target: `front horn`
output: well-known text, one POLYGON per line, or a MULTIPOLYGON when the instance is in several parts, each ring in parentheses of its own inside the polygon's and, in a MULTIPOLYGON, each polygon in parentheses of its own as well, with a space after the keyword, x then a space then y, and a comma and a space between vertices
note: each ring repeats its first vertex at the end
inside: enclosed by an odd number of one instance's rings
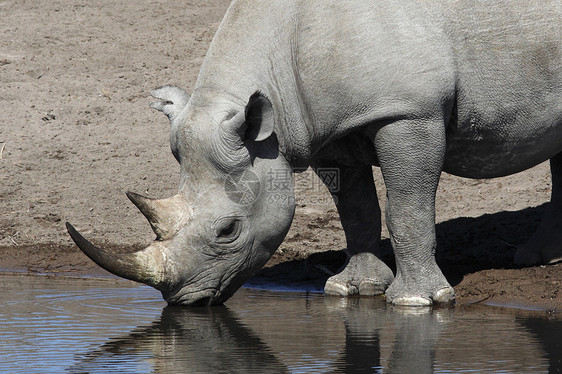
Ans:
POLYGON ((160 290, 169 282, 166 282, 163 262, 164 250, 163 246, 160 242, 155 242, 143 250, 132 253, 119 253, 96 247, 82 236, 71 224, 67 222, 66 227, 69 234, 78 247, 91 259, 100 266, 110 272, 121 277, 146 284, 160 290))

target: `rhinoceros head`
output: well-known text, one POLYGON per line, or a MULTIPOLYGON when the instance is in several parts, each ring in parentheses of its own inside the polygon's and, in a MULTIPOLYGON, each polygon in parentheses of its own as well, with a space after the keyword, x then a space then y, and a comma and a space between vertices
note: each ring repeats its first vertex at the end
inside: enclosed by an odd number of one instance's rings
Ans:
POLYGON ((96 247, 85 239, 67 222, 67 228, 72 238, 81 250, 99 265, 114 274, 150 285, 161 291, 165 300, 171 304, 194 305, 210 305, 223 303, 247 280, 265 264, 285 237, 294 214, 294 199, 290 164, 280 153, 275 133, 273 110, 270 102, 262 93, 255 93, 239 108, 234 104, 200 105, 184 91, 176 87, 166 86, 152 92, 158 100, 150 105, 168 115, 171 123, 171 149, 181 166, 180 192, 168 199, 152 199, 133 193, 126 194, 148 220, 156 236, 155 241, 143 250, 131 253, 120 253, 96 247))

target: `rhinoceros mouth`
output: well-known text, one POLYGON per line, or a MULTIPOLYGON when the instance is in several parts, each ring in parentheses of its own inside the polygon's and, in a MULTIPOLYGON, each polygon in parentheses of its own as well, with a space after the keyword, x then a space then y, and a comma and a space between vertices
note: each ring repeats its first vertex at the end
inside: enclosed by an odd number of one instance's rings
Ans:
POLYGON ((171 305, 196 306, 206 306, 217 305, 222 304, 219 291, 213 288, 209 288, 204 290, 192 291, 187 291, 187 292, 183 289, 171 296, 165 296, 166 301, 171 305))

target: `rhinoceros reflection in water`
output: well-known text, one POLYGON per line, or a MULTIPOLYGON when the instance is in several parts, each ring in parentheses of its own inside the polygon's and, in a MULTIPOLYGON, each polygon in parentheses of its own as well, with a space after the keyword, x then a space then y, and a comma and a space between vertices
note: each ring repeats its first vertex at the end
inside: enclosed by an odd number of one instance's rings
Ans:
MULTIPOLYGON (((310 367, 329 369, 338 372, 360 372, 381 367, 380 352, 380 334, 389 324, 389 318, 394 318, 398 315, 381 310, 379 301, 372 303, 365 301, 360 304, 352 302, 342 308, 342 304, 333 300, 327 300, 326 317, 334 321, 330 324, 317 327, 345 332, 345 337, 341 333, 333 339, 339 340, 339 358, 330 353, 333 346, 323 346, 322 341, 305 335, 296 339, 285 331, 273 331, 269 337, 266 331, 261 331, 266 339, 262 338, 226 307, 198 310, 168 307, 163 310, 160 320, 147 327, 139 328, 126 337, 114 340, 80 358, 80 363, 72 367, 70 371, 95 371, 102 367, 123 370, 129 364, 140 369, 142 361, 149 364, 144 370, 162 372, 190 372, 275 373, 290 372, 290 366, 296 367, 299 353, 308 357, 307 362, 310 367), (287 356, 287 352, 295 355, 284 363, 278 356, 287 356), (316 348, 308 346, 314 341, 316 348), (310 357, 307 352, 317 352, 310 357), (325 362, 328 357, 334 362, 325 362), (323 364, 314 364, 315 360, 323 364), (345 331, 342 324, 345 320, 345 331)), ((445 324, 430 309, 405 311, 396 321, 398 328, 390 367, 403 368, 415 367, 421 373, 432 367, 435 347, 439 330, 438 325, 445 324)), ((288 322, 286 327, 294 331, 296 326, 288 322)))
POLYGON ((140 368, 145 362, 147 372, 216 372, 273 373, 297 371, 307 367, 318 372, 373 372, 377 371, 431 373, 438 369, 454 372, 470 371, 478 367, 483 370, 496 371, 520 368, 519 372, 528 372, 534 368, 545 367, 544 358, 549 357, 551 369, 560 368, 559 353, 559 335, 562 331, 562 325, 556 321, 540 320, 492 313, 488 310, 442 309, 408 309, 385 307, 383 301, 371 299, 356 299, 342 300, 334 298, 305 300, 296 297, 281 304, 271 301, 257 302, 254 310, 245 307, 233 312, 227 307, 197 310, 169 307, 164 309, 160 318, 150 326, 139 328, 123 338, 118 338, 79 358, 80 362, 70 370, 77 372, 94 372, 99 368, 123 370, 126 363, 140 368), (280 318, 287 310, 291 310, 291 319, 280 318), (536 341, 542 342, 543 347, 537 346, 536 341))
POLYGON ((146 362, 150 365, 144 369, 150 372, 170 373, 174 372, 215 373, 229 372, 236 373, 277 373, 288 372, 283 364, 273 355, 265 344, 249 329, 239 322, 233 313, 224 306, 210 310, 188 310, 175 307, 168 307, 163 310, 161 318, 150 326, 139 328, 126 337, 114 340, 81 358, 79 364, 74 366, 71 371, 82 372, 96 371, 103 367, 114 368, 116 372, 123 370, 124 362, 128 362, 135 366, 141 366, 134 362, 146 362))

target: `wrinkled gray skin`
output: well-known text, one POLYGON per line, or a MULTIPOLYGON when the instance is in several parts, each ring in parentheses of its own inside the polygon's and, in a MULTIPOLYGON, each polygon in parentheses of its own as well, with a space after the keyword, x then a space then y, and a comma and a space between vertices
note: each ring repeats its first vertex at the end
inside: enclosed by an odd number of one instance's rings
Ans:
POLYGON ((410 306, 454 301, 454 292, 435 262, 435 194, 441 170, 469 178, 488 178, 520 172, 550 158, 553 177, 552 202, 536 235, 516 252, 517 264, 546 264, 562 260, 562 152, 561 6, 559 1, 533 1, 353 0, 250 0, 233 2, 210 47, 191 97, 179 88, 167 86, 152 93, 159 100, 151 105, 169 116, 171 123, 171 147, 182 168, 179 193, 168 200, 151 200, 135 194, 128 195, 147 217, 158 237, 148 249, 132 254, 114 253, 92 246, 69 225, 69 232, 84 252, 105 268, 116 274, 155 286, 170 304, 200 305, 222 303, 270 258, 288 231, 294 212, 292 190, 286 188, 281 200, 271 186, 285 181, 293 167, 338 167, 341 171, 337 206, 347 238, 349 261, 345 269, 326 283, 325 293, 342 295, 386 293, 388 302, 410 306), (387 187, 386 218, 397 263, 396 277, 377 256, 380 236, 380 213, 370 166, 379 165, 387 187), (249 170, 261 180, 258 199, 241 205, 225 192, 225 179, 240 191, 249 170))

